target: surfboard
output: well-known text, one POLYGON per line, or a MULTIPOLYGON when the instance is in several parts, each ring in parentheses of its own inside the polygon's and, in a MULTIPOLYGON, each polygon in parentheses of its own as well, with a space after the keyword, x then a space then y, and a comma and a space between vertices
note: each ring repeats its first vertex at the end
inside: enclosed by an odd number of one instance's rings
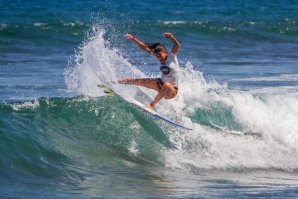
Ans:
MULTIPOLYGON (((163 120, 169 123, 182 128, 185 129, 190 130, 194 130, 191 128, 187 127, 172 120, 153 110, 148 108, 142 103, 132 98, 130 99, 126 99, 119 95, 117 95, 126 101, 127 102, 132 104, 153 115, 158 118, 163 120)), ((103 84, 99 84, 96 86, 103 88, 107 88, 103 91, 108 94, 114 93, 116 93, 104 85, 103 84)))

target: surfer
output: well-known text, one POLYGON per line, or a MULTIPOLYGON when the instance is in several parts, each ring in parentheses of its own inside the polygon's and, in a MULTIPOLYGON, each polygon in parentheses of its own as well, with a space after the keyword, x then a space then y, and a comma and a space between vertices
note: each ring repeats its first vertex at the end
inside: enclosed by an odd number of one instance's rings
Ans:
POLYGON ((151 44, 145 43, 139 40, 134 36, 130 34, 123 35, 137 44, 139 48, 140 48, 146 52, 151 56, 157 59, 158 63, 160 64, 161 78, 140 78, 142 79, 128 78, 120 79, 117 81, 121 84, 131 84, 145 87, 151 89, 156 90, 158 93, 154 100, 146 107, 152 109, 162 98, 169 99, 176 97, 178 90, 179 70, 179 66, 177 56, 180 46, 180 44, 174 37, 170 32, 163 33, 164 37, 170 39, 174 45, 169 53, 162 44, 158 43, 151 44))

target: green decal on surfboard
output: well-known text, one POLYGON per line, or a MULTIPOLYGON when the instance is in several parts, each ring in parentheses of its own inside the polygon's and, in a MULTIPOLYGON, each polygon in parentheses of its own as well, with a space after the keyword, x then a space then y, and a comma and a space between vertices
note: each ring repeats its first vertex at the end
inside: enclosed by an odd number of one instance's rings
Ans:
POLYGON ((110 94, 114 93, 114 91, 108 88, 104 85, 102 84, 98 84, 97 86, 101 88, 106 88, 104 91, 105 93, 110 94))

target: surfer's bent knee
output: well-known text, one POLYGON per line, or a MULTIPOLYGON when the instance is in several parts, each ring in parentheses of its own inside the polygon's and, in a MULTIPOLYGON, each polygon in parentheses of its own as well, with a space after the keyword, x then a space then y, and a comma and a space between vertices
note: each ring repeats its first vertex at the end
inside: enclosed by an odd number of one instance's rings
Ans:
POLYGON ((175 98, 178 92, 178 86, 174 86, 168 82, 163 83, 163 81, 161 85, 160 83, 160 91, 163 89, 167 90, 164 92, 167 92, 172 86, 175 90, 172 96, 170 97, 166 96, 163 98, 168 99, 170 99, 175 98))

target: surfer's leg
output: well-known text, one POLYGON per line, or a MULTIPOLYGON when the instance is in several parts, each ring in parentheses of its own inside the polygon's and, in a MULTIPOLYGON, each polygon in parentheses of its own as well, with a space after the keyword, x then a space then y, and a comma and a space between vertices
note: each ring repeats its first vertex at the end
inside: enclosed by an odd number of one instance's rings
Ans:
POLYGON ((165 82, 162 87, 159 91, 157 96, 155 98, 148 106, 148 108, 152 109, 156 103, 158 103, 162 98, 169 99, 174 98, 176 96, 177 92, 176 90, 170 83, 166 82, 165 82))
POLYGON ((121 84, 128 84, 132 85, 130 84, 141 86, 158 91, 160 90, 159 83, 161 81, 160 78, 144 78, 140 79, 128 78, 123 78, 125 79, 121 79, 117 81, 121 84))
POLYGON ((123 84, 134 84, 135 79, 133 78, 122 78, 124 79, 120 79, 119 78, 118 83, 123 84))
POLYGON ((161 81, 161 79, 159 78, 145 78, 141 79, 135 79, 135 85, 137 85, 142 86, 147 88, 152 89, 158 92, 160 89, 160 85, 159 85, 161 81))

